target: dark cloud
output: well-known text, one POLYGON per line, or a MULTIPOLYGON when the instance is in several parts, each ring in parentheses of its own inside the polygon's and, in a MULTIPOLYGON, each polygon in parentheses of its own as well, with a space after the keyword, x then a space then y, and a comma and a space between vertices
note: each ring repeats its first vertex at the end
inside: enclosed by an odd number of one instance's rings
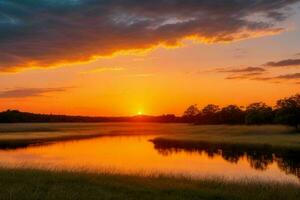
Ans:
POLYGON ((232 75, 225 78, 231 80, 236 79, 250 79, 254 77, 259 76, 263 74, 262 72, 254 72, 252 73, 246 73, 244 74, 232 75))
POLYGON ((0 92, 0 98, 20 98, 33 97, 42 96, 49 93, 58 92, 63 92, 69 89, 70 88, 17 88, 19 89, 14 89, 3 91, 0 92))
POLYGON ((277 81, 279 83, 284 81, 288 81, 299 80, 300 78, 300 73, 294 73, 292 74, 286 74, 277 76, 269 77, 256 77, 251 79, 251 80, 266 81, 274 81, 272 82, 277 81))
MULTIPOLYGON (((275 82, 279 83, 283 81, 287 81, 296 80, 296 81, 300 79, 300 73, 287 74, 275 76, 260 76, 264 74, 260 73, 249 73, 251 74, 239 75, 226 77, 226 79, 232 80, 233 79, 245 79, 249 80, 264 81, 273 81, 271 82, 277 81, 275 82)), ((296 84, 298 84, 297 82, 296 84)))
POLYGON ((300 73, 294 73, 292 74, 287 74, 274 77, 272 78, 277 79, 300 79, 300 73))
POLYGON ((230 68, 232 69, 227 68, 217 69, 217 72, 222 73, 229 73, 230 75, 225 78, 231 80, 236 79, 248 79, 257 76, 263 75, 266 71, 264 68, 258 67, 246 67, 244 68, 230 68))
POLYGON ((300 59, 285 59, 287 60, 283 60, 276 62, 269 62, 265 64, 265 66, 276 67, 283 67, 296 66, 300 66, 300 59))
POLYGON ((267 71, 263 68, 259 67, 247 67, 245 68, 228 69, 221 69, 217 72, 228 73, 238 73, 253 72, 262 72, 267 71))
POLYGON ((274 19, 278 21, 282 21, 286 19, 288 16, 284 13, 279 12, 275 11, 271 12, 273 11, 270 12, 267 14, 269 17, 274 19))
POLYGON ((275 79, 275 77, 253 77, 249 79, 252 80, 263 81, 267 81, 275 79))
POLYGON ((273 25, 287 18, 287 9, 300 0, 249 0, 245 1, 229 0, 156 0, 149 1, 133 0, 45 0, 35 1, 13 0, 1 0, 0 5, 0 71, 11 71, 17 68, 34 67, 42 67, 87 61, 100 56, 110 55, 121 50, 144 49, 160 44, 175 45, 180 39, 193 35, 203 42, 225 42, 262 35, 281 32, 284 28, 273 25), (252 15, 259 15, 259 21, 256 17, 252 15))
MULTIPOLYGON (((265 68, 257 67, 248 67, 244 68, 221 68, 215 69, 216 72, 223 73, 229 73, 230 75, 224 78, 230 80, 241 79, 261 81, 269 81, 273 82, 280 83, 284 81, 296 80, 300 80, 300 73, 285 74, 276 76, 266 76, 268 72, 265 68)), ((269 62, 263 65, 265 66, 280 67, 300 65, 300 59, 289 59, 285 60, 282 60, 278 62, 269 62)), ((296 82, 297 85, 300 82, 296 82)))

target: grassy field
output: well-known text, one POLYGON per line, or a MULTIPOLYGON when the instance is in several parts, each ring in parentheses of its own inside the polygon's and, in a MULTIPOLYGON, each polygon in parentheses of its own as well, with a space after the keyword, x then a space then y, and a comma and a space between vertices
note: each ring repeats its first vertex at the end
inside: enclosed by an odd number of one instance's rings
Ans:
POLYGON ((201 199, 209 200, 216 199, 233 200, 237 199, 242 200, 248 200, 252 199, 259 200, 296 200, 300 199, 300 187, 292 184, 274 184, 250 181, 238 182, 226 182, 220 179, 191 180, 186 178, 177 178, 158 176, 146 177, 123 175, 101 174, 92 174, 86 173, 44 171, 29 169, 2 169, 0 171, 0 199, 11 199, 34 200, 38 199, 49 200, 54 200, 99 199, 104 200, 108 199, 113 200, 137 200, 141 199, 158 200, 162 199, 167 200, 192 199, 190 200, 201 199))
MULTIPOLYGON (((26 147, 30 145, 37 145, 54 142, 74 140, 87 139, 98 137, 109 136, 132 135, 140 134, 144 135, 149 134, 153 132, 152 125, 148 124, 117 123, 20 123, 16 124, 0 124, 0 149, 10 149, 26 147)), ((161 130, 157 132, 165 132, 165 130, 161 130)), ((158 128, 154 128, 154 131, 158 128)))
POLYGON ((192 126, 188 127, 184 130, 179 131, 175 134, 169 134, 161 136, 160 139, 176 141, 193 142, 193 143, 197 142, 229 144, 246 145, 267 145, 276 147, 291 148, 300 148, 300 133, 295 131, 293 128, 284 126, 274 125, 252 126, 245 126, 213 125, 205 125, 203 126, 192 126))
POLYGON ((229 144, 239 144, 267 145, 288 148, 300 148, 300 133, 296 133, 293 128, 275 125, 255 126, 236 126, 220 125, 200 126, 184 124, 170 124, 148 123, 64 123, 48 123, 43 124, 0 124, 0 148, 13 148, 26 146, 32 144, 40 144, 49 142, 53 142, 69 140, 84 139, 94 137, 109 136, 132 135, 152 135, 157 138, 172 140, 196 142, 201 142, 229 144))

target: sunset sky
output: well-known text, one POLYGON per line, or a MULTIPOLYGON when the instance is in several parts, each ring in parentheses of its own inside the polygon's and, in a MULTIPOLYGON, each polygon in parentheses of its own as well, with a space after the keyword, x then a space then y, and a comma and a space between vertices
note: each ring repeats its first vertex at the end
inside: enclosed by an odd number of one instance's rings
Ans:
POLYGON ((172 113, 181 115, 188 105, 197 104, 201 107, 209 103, 221 105, 236 104, 244 106, 252 102, 262 101, 274 106, 277 99, 295 94, 300 92, 300 0, 154 0, 148 1, 124 0, 0 0, 0 110, 12 109, 40 113, 107 116, 134 115, 139 113, 153 115, 172 113))

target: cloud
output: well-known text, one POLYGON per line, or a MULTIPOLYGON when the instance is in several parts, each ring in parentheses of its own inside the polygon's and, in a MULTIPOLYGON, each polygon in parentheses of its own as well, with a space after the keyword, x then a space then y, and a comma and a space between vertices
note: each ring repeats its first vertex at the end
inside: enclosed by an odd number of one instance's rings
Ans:
POLYGON ((238 73, 253 72, 262 72, 267 71, 263 68, 259 67, 247 67, 245 68, 229 69, 219 69, 218 72, 225 73, 238 73))
POLYGON ((263 75, 266 71, 264 68, 258 67, 247 67, 243 68, 220 68, 215 70, 219 73, 229 73, 230 75, 225 78, 231 80, 236 79, 248 79, 257 76, 263 75))
MULTIPOLYGON (((287 74, 281 75, 270 77, 257 77, 251 78, 251 80, 264 81, 270 81, 274 82, 275 81, 277 83, 282 83, 284 81, 289 81, 300 80, 300 73, 294 73, 292 74, 287 74)), ((299 82, 294 83, 297 84, 299 84, 299 82)))
POLYGON ((264 73, 258 72, 254 72, 252 73, 248 73, 244 74, 232 75, 225 78, 231 80, 236 79, 250 79, 254 77, 262 75, 264 73))
POLYGON ((275 79, 300 79, 300 73, 295 73, 291 74, 288 74, 282 75, 275 77, 272 78, 275 79))
MULTIPOLYGON (((231 80, 237 79, 246 80, 264 81, 269 81, 278 83, 282 83, 284 81, 296 81, 300 80, 300 73, 296 73, 280 75, 276 76, 260 76, 264 74, 260 73, 250 73, 248 74, 242 75, 238 75, 226 77, 226 79, 231 80)), ((296 84, 299 84, 299 82, 296 82, 296 84)))
POLYGON ((290 14, 287 10, 300 0, 255 0, 243 1, 229 0, 225 1, 221 0, 185 0, 156 0, 148 1, 126 0, 57 0, 49 1, 45 0, 35 1, 14 1, 2 0, 0 4, 0 71, 12 71, 34 67, 46 67, 91 61, 101 56, 107 56, 126 51, 144 50, 160 45, 177 45, 183 38, 192 38, 205 43, 227 42, 283 32, 285 28, 276 26, 290 14))
MULTIPOLYGON (((284 82, 282 81, 299 80, 300 78, 300 73, 285 74, 281 75, 273 76, 266 76, 267 72, 268 71, 264 68, 260 67, 248 67, 244 68, 237 68, 233 69, 223 68, 216 69, 217 72, 222 73, 229 73, 231 74, 224 79, 233 80, 239 79, 244 80, 268 81, 279 83, 284 82)), ((285 59, 287 60, 283 60, 276 62, 268 62, 262 66, 279 67, 293 66, 300 65, 300 59, 285 59)))
POLYGON ((14 89, 3 91, 0 92, 0 98, 22 98, 33 97, 42 96, 49 93, 60 92, 64 92, 70 88, 16 88, 18 89, 14 89))
POLYGON ((283 67, 296 66, 300 66, 300 59, 285 59, 287 60, 283 60, 276 62, 269 62, 265 64, 265 66, 274 67, 283 67))

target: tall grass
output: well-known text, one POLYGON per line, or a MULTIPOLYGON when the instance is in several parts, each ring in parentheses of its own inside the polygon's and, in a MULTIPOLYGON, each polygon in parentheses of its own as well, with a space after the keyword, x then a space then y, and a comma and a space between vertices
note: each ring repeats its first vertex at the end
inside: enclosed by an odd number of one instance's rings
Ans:
POLYGON ((30 200, 41 199, 45 200, 92 199, 138 200, 143 199, 148 200, 184 200, 205 199, 209 200, 216 199, 232 200, 236 199, 245 200, 253 199, 258 200, 298 200, 300 197, 300 187, 292 184, 276 183, 267 183, 251 181, 237 182, 227 182, 221 179, 215 179, 193 180, 185 178, 181 178, 158 176, 149 176, 145 177, 137 176, 87 173, 83 172, 49 171, 45 171, 29 169, 2 169, 0 171, 0 199, 15 199, 30 200))

